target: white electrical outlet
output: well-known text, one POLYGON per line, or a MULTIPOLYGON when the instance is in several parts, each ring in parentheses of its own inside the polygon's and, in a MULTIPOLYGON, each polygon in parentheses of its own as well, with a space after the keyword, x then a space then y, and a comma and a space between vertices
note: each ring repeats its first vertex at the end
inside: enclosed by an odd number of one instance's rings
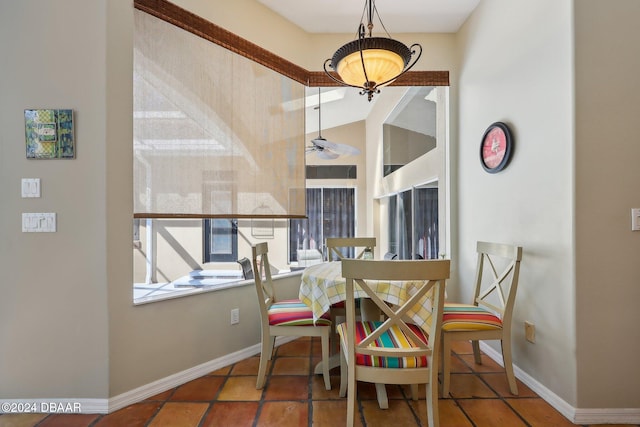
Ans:
POLYGON ((231 310, 231 322, 230 320, 231 325, 238 324, 239 322, 239 309, 237 308, 235 308, 231 310))
POLYGON ((526 340, 532 343, 535 343, 535 325, 529 321, 525 321, 525 336, 526 340))

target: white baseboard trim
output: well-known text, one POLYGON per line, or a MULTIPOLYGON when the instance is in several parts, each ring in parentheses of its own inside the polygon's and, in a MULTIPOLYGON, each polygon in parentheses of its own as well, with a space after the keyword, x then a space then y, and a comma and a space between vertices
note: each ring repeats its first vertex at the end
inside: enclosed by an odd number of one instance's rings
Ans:
MULTIPOLYGON (((515 376, 570 421, 575 424, 640 424, 640 408, 608 408, 586 409, 574 408, 561 398, 518 367, 514 364, 514 372, 515 376)), ((504 366, 501 352, 497 351, 484 342, 480 342, 480 348, 485 354, 501 366, 504 366)))
MULTIPOLYGON (((245 359, 259 353, 261 349, 261 345, 257 344, 252 346, 224 356, 196 366, 161 379, 129 391, 113 397, 108 400, 108 412, 110 413, 150 397, 198 378, 208 373, 225 367, 245 359)), ((295 339, 297 337, 277 337, 274 345, 278 346, 295 339)))

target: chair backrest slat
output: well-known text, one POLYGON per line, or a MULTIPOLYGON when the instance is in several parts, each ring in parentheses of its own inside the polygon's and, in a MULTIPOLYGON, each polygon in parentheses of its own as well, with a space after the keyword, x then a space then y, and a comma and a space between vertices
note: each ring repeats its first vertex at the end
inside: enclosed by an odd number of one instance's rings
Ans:
POLYGON ((327 256, 329 261, 340 260, 347 257, 339 250, 342 248, 354 248, 355 252, 357 247, 361 249, 354 253, 354 259, 362 259, 367 248, 373 254, 376 244, 376 237, 349 237, 347 238, 326 238, 327 256))
POLYGON ((478 258, 473 303, 492 311, 501 317, 504 323, 510 324, 519 278, 520 263, 522 256, 522 247, 508 244, 482 242, 477 242, 477 254, 478 258))
POLYGON ((254 275, 254 279, 260 307, 261 314, 263 319, 268 318, 267 310, 269 309, 271 305, 277 301, 276 298, 275 289, 272 282, 271 272, 269 267, 268 252, 268 244, 265 242, 261 242, 252 247, 252 260, 254 275))
POLYGON ((243 277, 246 280, 253 279, 252 261, 245 257, 243 257, 237 261, 240 265, 242 269, 243 277))

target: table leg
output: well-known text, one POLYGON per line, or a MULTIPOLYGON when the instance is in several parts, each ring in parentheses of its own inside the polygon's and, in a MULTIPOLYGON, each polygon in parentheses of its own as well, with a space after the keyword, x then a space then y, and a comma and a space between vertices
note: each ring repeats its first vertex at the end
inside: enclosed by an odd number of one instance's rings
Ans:
MULTIPOLYGON (((330 356, 328 364, 329 364, 329 370, 334 369, 332 368, 340 367, 340 354, 338 353, 330 356)), ((315 366, 314 371, 315 374, 321 374, 323 373, 322 368, 322 361, 315 366)))
POLYGON ((385 384, 377 383, 375 385, 377 398, 378 400, 380 409, 388 409, 388 401, 385 384))

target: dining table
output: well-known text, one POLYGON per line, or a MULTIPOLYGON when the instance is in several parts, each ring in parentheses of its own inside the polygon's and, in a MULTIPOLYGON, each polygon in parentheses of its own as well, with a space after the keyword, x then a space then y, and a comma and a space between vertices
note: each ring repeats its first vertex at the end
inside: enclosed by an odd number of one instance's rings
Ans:
MULTIPOLYGON (((324 313, 328 312, 332 305, 346 300, 346 279, 342 276, 341 261, 330 261, 310 266, 305 269, 301 276, 301 283, 299 291, 299 299, 311 308, 315 320, 319 319, 324 313)), ((415 285, 407 281, 367 280, 367 284, 372 287, 377 295, 382 299, 391 304, 402 304, 410 298, 415 285)), ((380 320, 380 312, 377 306, 367 298, 366 293, 356 285, 354 289, 354 296, 361 299, 360 306, 362 320, 380 320)), ((431 298, 427 296, 406 313, 419 326, 425 326, 431 314, 431 298)), ((384 384, 375 384, 379 405, 383 409, 388 409, 388 401, 384 384)), ((330 369, 340 366, 340 354, 330 355, 329 365, 330 369)), ((315 373, 322 373, 321 362, 315 368, 315 373)))
MULTIPOLYGON (((324 313, 328 312, 332 305, 346 300, 346 279, 342 277, 341 266, 341 261, 331 261, 307 267, 301 275, 301 283, 299 291, 299 299, 311 308, 315 320, 319 319, 324 313)), ((415 286, 409 281, 368 280, 367 282, 379 297, 389 303, 400 305, 409 299, 415 286)), ((431 315, 431 300, 428 295, 406 313, 416 325, 424 327, 431 315)), ((380 313, 375 304, 367 302, 367 294, 356 285, 354 294, 356 298, 361 298, 361 312, 364 320, 379 320, 380 313)))

